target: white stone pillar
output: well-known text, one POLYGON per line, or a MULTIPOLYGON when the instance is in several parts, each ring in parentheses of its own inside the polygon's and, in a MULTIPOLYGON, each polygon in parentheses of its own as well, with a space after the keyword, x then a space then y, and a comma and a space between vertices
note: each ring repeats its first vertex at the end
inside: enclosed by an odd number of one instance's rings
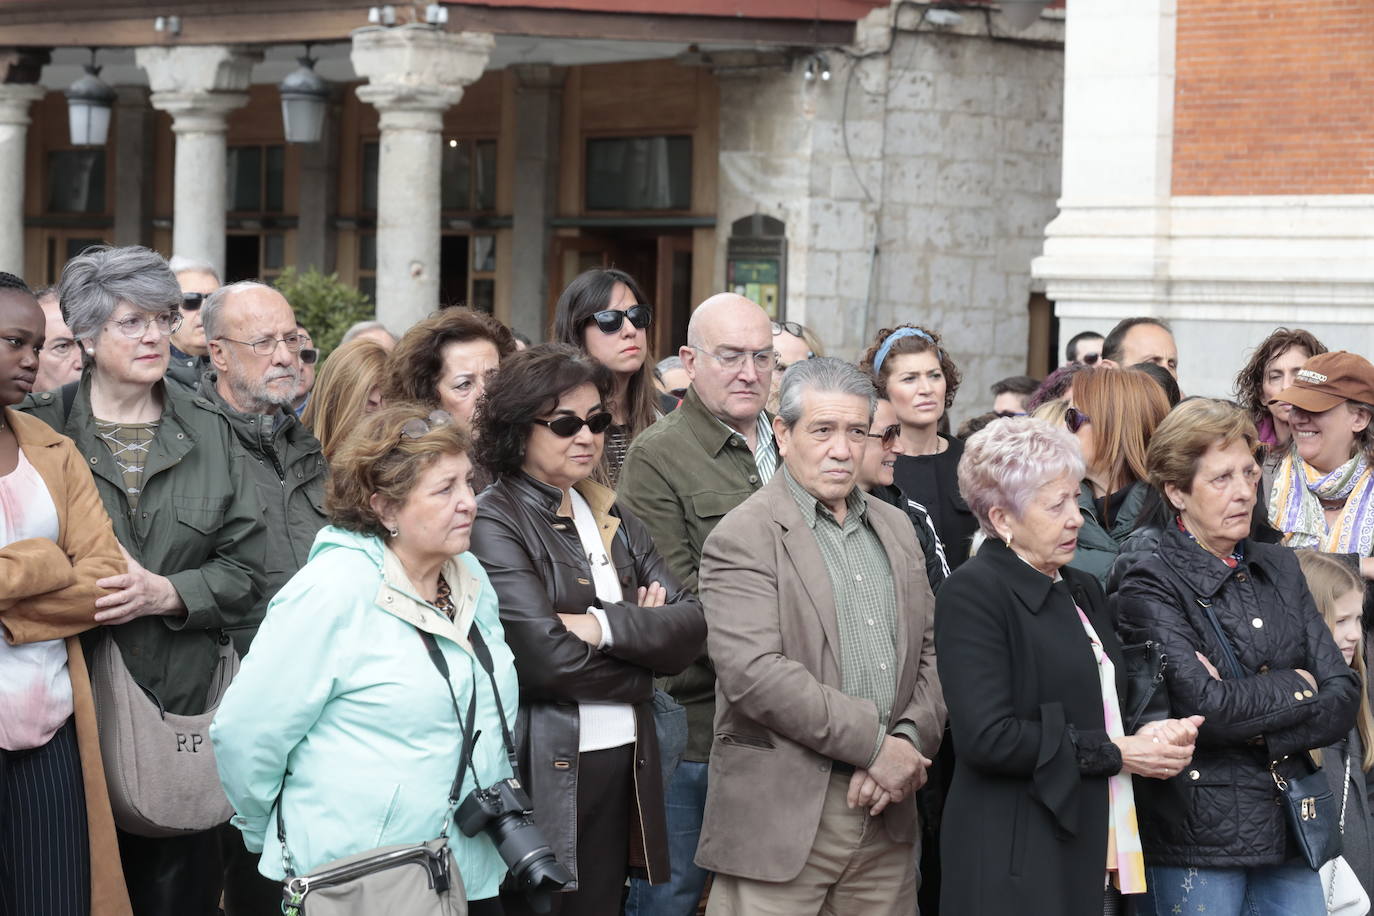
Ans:
POLYGON ((355 72, 369 82, 356 90, 361 100, 379 109, 381 134, 378 173, 377 253, 377 317, 398 335, 439 306, 441 135, 443 113, 461 98, 464 88, 482 75, 495 40, 489 33, 450 33, 418 23, 391 28, 369 27, 353 32, 351 59, 355 72))
POLYGON ((152 107, 170 113, 176 138, 173 215, 173 254, 209 261, 223 275, 225 260, 226 125, 228 113, 246 103, 252 67, 262 56, 260 51, 230 46, 138 47, 135 62, 148 73, 152 107))
POLYGON ((45 94, 44 87, 32 84, 0 84, 0 270, 24 276, 24 218, 26 143, 30 104, 45 94))

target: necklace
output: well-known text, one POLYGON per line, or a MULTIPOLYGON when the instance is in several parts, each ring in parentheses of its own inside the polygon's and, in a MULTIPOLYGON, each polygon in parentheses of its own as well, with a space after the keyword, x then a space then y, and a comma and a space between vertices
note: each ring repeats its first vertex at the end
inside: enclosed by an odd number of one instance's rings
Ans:
POLYGON ((445 578, 441 573, 438 580, 438 585, 434 605, 452 621, 455 617, 456 611, 451 598, 451 589, 445 578))

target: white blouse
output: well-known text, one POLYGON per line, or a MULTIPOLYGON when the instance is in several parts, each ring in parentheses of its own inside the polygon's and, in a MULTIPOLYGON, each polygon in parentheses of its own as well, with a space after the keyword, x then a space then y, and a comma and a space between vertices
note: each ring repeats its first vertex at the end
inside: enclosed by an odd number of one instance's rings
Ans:
MULTIPOLYGON (((13 751, 35 748, 46 744, 74 712, 66 646, 62 639, 13 646, 0 638, 0 748, 13 751)), ((46 485, 37 471, 28 461, 21 448, 15 471, 0 477, 0 546, 36 537, 56 541, 60 534, 57 510, 46 485)))

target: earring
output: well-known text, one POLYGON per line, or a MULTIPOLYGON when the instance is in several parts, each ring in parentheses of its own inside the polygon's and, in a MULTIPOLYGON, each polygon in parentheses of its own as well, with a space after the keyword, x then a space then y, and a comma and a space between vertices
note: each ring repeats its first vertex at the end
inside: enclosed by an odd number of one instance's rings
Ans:
POLYGON ((1013 541, 1013 533, 1007 533, 1003 539, 1006 547, 1011 549, 1013 541))
POLYGON ((393 539, 399 535, 399 529, 395 527, 391 527, 393 528, 388 529, 390 535, 393 539))

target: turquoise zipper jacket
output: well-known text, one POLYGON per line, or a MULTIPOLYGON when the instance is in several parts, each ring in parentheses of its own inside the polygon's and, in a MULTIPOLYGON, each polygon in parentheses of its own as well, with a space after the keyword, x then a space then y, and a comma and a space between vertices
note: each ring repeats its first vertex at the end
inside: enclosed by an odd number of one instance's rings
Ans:
MULTIPOLYGON (((449 816, 448 793, 457 769, 461 738, 451 698, 416 628, 434 634, 445 657, 461 713, 476 688, 476 779, 469 768, 459 797, 511 774, 491 685, 465 638, 474 622, 491 651, 502 703, 513 728, 519 700, 516 674, 499 618, 496 596, 484 571, 469 552, 453 558, 443 568, 457 609, 454 622, 418 596, 397 559, 378 538, 327 526, 319 532, 306 565, 283 587, 271 604, 250 652, 218 710, 211 733, 221 778, 249 850, 263 852, 259 871, 278 880, 285 875, 273 810, 280 793, 287 843, 295 873, 302 874, 338 858, 387 845, 425 841, 437 837, 449 816)), ((495 897, 507 869, 485 833, 469 839, 451 825, 448 834, 469 900, 495 897)))

